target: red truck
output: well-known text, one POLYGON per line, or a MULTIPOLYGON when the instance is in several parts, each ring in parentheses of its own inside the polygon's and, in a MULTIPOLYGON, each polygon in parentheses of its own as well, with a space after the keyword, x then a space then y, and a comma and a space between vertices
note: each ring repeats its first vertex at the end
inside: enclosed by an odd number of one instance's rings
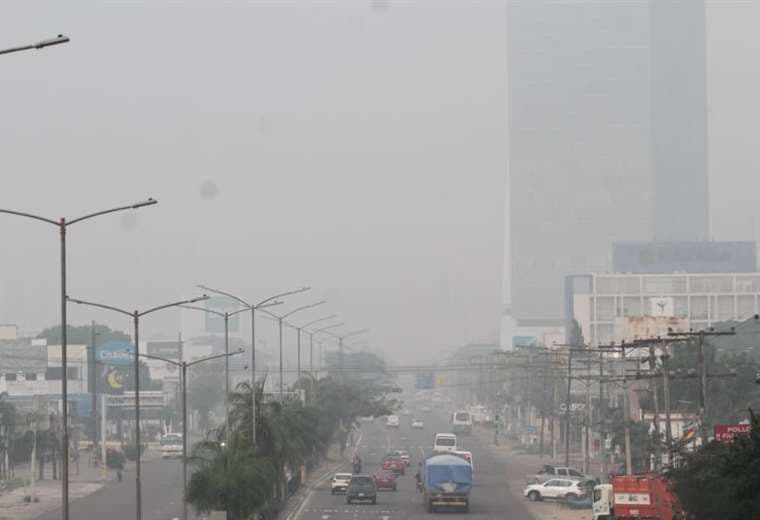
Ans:
POLYGON ((661 475, 653 473, 642 474, 613 477, 610 483, 595 486, 593 494, 593 520, 685 520, 686 516, 667 479, 661 475))

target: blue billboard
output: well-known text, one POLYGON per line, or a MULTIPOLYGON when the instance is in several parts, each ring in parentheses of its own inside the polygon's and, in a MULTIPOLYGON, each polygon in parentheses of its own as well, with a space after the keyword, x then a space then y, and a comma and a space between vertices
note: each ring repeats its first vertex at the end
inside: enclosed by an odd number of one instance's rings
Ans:
POLYGON ((97 345, 96 350, 97 361, 102 364, 114 366, 130 366, 134 364, 134 348, 131 342, 120 340, 110 340, 101 345, 97 345))
POLYGON ((415 388, 419 390, 426 390, 433 389, 435 385, 434 372, 418 372, 416 375, 415 384, 415 388))

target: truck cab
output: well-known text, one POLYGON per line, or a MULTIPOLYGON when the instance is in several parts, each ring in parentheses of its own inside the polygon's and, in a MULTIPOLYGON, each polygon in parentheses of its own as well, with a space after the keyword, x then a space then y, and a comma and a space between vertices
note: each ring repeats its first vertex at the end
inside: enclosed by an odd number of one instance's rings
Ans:
POLYGON ((613 492, 611 484, 602 484, 594 487, 592 497, 593 503, 592 508, 593 520, 611 520, 613 513, 613 492))

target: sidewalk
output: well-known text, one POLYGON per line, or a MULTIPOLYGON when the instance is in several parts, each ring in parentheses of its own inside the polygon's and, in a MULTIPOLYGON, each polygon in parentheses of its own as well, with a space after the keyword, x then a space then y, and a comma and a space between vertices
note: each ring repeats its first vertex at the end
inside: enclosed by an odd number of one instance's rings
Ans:
MULTIPOLYGON (((60 480, 52 480, 52 468, 50 464, 45 465, 45 480, 35 481, 35 496, 38 501, 31 503, 24 500, 31 492, 29 485, 29 466, 16 466, 15 471, 15 480, 24 480, 24 485, 4 494, 0 494, 0 520, 32 520, 50 511, 61 508, 62 485, 60 480)), ((103 477, 102 469, 91 466, 88 452, 80 452, 80 461, 69 463, 69 493, 70 501, 85 497, 100 490, 106 485, 116 480, 116 473, 108 469, 103 477)), ((143 461, 150 460, 160 457, 159 453, 148 450, 143 455, 143 461)), ((127 471, 133 471, 134 462, 127 463, 127 471)))
POLYGON ((493 430, 478 428, 474 428, 472 434, 478 437, 483 446, 488 446, 494 455, 505 462, 507 479, 509 490, 515 498, 524 501, 528 510, 536 520, 591 520, 592 516, 591 510, 574 510, 570 509, 560 502, 545 501, 537 502, 530 502, 527 498, 523 497, 522 493, 526 486, 526 475, 534 474, 543 464, 550 464, 563 465, 562 461, 553 460, 549 457, 542 458, 537 455, 527 454, 516 451, 513 443, 501 437, 499 446, 493 445, 493 430))

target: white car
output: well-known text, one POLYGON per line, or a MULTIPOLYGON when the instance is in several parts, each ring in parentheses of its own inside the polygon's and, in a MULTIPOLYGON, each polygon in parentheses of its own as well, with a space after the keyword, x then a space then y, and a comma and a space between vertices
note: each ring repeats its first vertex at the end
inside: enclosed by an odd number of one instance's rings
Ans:
POLYGON ((411 426, 412 429, 419 429, 423 430, 424 428, 424 423, 422 420, 418 419, 413 419, 411 426))
POLYGON ((391 415, 387 417, 386 422, 386 427, 389 428, 399 428, 400 424, 399 417, 395 415, 391 415))
POLYGON ((412 411, 408 409, 404 409, 402 412, 402 415, 405 416, 410 416, 412 415, 412 411))
POLYGON ((569 499, 571 500, 579 498, 586 494, 586 489, 584 484, 581 480, 559 479, 551 479, 541 484, 534 484, 526 486, 523 495, 532 501, 537 501, 545 499, 569 499))
POLYGON ((341 493, 345 493, 350 483, 352 477, 352 473, 336 473, 331 480, 331 494, 341 493))

